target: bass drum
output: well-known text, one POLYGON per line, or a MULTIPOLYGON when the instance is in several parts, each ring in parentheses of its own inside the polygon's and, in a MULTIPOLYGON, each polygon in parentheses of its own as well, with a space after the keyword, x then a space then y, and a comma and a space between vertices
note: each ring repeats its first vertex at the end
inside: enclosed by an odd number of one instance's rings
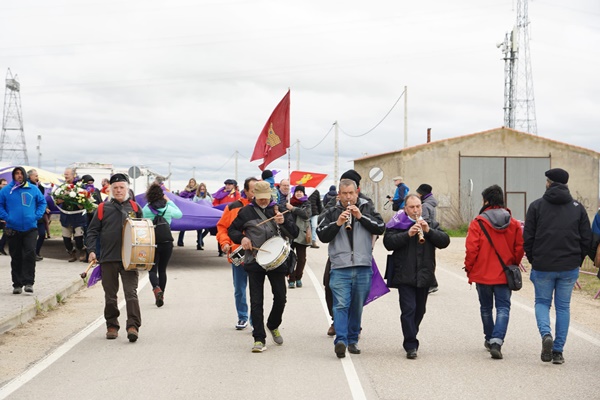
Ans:
POLYGON ((257 263, 263 267, 267 272, 275 269, 284 263, 290 252, 290 245, 288 241, 279 236, 275 236, 267 240, 260 248, 257 253, 256 258, 257 263))
POLYGON ((122 261, 123 265, 126 270, 151 270, 154 264, 155 248, 155 242, 154 227, 151 219, 127 219, 124 226, 122 234, 122 261))

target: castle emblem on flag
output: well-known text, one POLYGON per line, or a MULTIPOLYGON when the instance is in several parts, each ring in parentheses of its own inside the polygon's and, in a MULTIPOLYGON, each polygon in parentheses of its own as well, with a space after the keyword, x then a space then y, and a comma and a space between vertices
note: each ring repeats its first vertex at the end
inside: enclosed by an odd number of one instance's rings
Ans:
POLYGON ((279 144, 281 143, 281 138, 277 135, 273 129, 273 124, 271 123, 268 131, 267 144, 270 147, 274 147, 279 144))

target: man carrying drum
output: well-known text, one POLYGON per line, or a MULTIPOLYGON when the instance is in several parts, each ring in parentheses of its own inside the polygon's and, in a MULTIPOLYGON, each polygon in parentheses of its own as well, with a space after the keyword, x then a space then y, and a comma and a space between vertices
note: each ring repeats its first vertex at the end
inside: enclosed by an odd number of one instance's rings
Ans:
MULTIPOLYGON (((242 208, 228 229, 228 234, 233 243, 240 244, 245 251, 244 260, 244 268, 248 274, 250 292, 251 316, 254 329, 253 331, 254 343, 252 351, 258 353, 266 350, 266 337, 263 308, 264 298, 264 285, 265 275, 269 279, 273 295, 273 305, 266 324, 276 344, 283 345, 283 339, 278 329, 282 321, 282 317, 286 301, 286 286, 285 277, 288 272, 288 267, 285 261, 277 267, 271 269, 266 264, 262 266, 257 262, 257 253, 261 251, 260 247, 271 238, 283 236, 292 241, 300 232, 289 213, 283 214, 278 211, 275 202, 271 202, 271 189, 268 182, 260 181, 254 185, 254 200, 242 208)), ((278 252, 271 248, 266 255, 273 255, 277 260, 278 252)))
MULTIPOLYGON (((102 285, 105 292, 105 303, 104 316, 106 320, 107 328, 106 339, 117 339, 120 326, 118 319, 120 314, 118 304, 117 294, 119 287, 119 274, 122 280, 126 303, 127 315, 126 327, 128 340, 134 343, 138 338, 138 334, 141 323, 141 314, 137 295, 138 279, 138 270, 124 270, 122 258, 122 232, 125 221, 129 218, 142 218, 142 209, 135 201, 129 198, 129 180, 126 175, 118 173, 110 177, 110 186, 111 198, 104 203, 101 217, 97 209, 89 226, 86 238, 86 249, 96 249, 96 241, 100 240, 101 250, 100 259, 102 278, 102 285)), ((89 251, 89 260, 97 260, 96 255, 94 251, 89 251)))

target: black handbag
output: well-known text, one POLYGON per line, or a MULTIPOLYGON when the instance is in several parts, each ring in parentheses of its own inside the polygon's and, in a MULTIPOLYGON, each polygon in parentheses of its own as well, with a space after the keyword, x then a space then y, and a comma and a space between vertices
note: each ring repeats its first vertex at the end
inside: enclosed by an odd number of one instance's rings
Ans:
POLYGON ((487 238, 490 244, 494 250, 502 266, 504 271, 507 278, 507 283, 509 288, 513 291, 519 291, 522 287, 522 275, 519 266, 515 265, 511 265, 507 266, 502 259, 495 247, 490 237, 481 220, 477 220, 483 232, 487 238))

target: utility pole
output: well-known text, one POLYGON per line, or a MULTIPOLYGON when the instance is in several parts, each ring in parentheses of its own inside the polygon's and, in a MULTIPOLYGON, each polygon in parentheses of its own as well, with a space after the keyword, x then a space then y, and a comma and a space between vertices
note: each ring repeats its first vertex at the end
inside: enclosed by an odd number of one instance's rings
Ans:
POLYGON ((300 143, 299 139, 296 140, 297 150, 297 165, 296 170, 299 171, 300 169, 300 143))
POLYGON ((41 168, 41 159, 42 155, 41 150, 41 135, 37 135, 37 139, 38 145, 37 143, 38 159, 38 163, 37 167, 40 168, 41 168))
POLYGON ((408 127, 407 129, 408 124, 407 109, 407 86, 405 86, 404 89, 404 148, 408 148, 408 127))
POLYGON ((335 128, 334 153, 334 178, 333 176, 334 183, 337 187, 337 181, 339 178, 339 142, 338 123, 336 120, 334 123, 335 128))

